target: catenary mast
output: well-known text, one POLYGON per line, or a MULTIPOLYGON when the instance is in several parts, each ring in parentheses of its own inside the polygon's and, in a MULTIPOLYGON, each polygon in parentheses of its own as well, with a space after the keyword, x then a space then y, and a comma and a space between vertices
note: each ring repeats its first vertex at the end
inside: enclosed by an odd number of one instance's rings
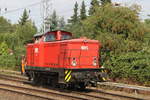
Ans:
POLYGON ((52 0, 42 0, 42 18, 43 22, 41 23, 43 23, 42 32, 44 33, 50 29, 50 23, 48 22, 48 18, 51 13, 52 7, 52 0))

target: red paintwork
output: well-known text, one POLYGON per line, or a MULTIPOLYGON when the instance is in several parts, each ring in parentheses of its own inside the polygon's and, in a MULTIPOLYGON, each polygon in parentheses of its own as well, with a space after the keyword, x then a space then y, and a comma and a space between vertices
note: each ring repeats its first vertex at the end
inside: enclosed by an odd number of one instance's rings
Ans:
POLYGON ((101 67, 98 65, 94 66, 93 63, 93 61, 94 58, 95 56, 98 63, 99 55, 99 51, 100 45, 98 41, 96 40, 92 40, 84 38, 76 39, 65 40, 61 40, 61 37, 62 33, 65 34, 72 36, 72 34, 68 32, 62 31, 52 31, 54 32, 49 32, 42 36, 40 42, 38 43, 28 44, 27 47, 27 66, 40 67, 60 68, 74 68, 72 69, 80 68, 97 68, 101 67), (56 41, 50 42, 44 42, 44 36, 45 38, 46 34, 50 34, 52 33, 56 35, 56 41), (71 63, 73 59, 75 57, 77 64, 76 66, 72 66, 71 63))

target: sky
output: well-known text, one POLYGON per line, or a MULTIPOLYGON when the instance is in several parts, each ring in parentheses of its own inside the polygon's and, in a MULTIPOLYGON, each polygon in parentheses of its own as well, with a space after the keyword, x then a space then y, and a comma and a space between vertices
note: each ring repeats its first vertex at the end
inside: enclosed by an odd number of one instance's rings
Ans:
MULTIPOLYGON (((40 26, 42 22, 42 9, 41 0, 0 0, 0 6, 1 10, 0 12, 0 16, 3 16, 8 19, 13 23, 17 23, 19 19, 23 12, 24 8, 25 8, 29 11, 30 9, 30 13, 29 15, 32 20, 36 23, 36 26, 40 27, 40 26), (5 12, 5 8, 7 8, 7 12, 5 12)), ((76 1, 77 1, 80 6, 82 1, 82 0, 49 0, 50 10, 48 11, 52 12, 55 9, 57 13, 59 16, 63 16, 66 20, 73 14, 73 8, 76 1)), ((148 16, 146 15, 150 14, 150 5, 149 7, 150 1, 148 0, 112 0, 112 2, 122 3, 120 4, 123 6, 128 6, 133 4, 137 4, 141 6, 142 9, 140 13, 140 18, 143 19, 148 18, 148 16)), ((91 0, 84 0, 85 1, 85 5, 87 5, 87 9, 89 7, 90 3, 91 0)))

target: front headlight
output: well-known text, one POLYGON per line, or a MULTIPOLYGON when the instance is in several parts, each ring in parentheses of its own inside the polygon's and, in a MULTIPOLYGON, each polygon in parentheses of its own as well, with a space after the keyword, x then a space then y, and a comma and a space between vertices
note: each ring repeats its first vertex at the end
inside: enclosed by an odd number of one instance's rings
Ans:
POLYGON ((95 56, 93 59, 93 66, 97 66, 97 58, 95 56))
POLYGON ((72 66, 76 66, 77 65, 76 58, 73 58, 71 64, 72 66))

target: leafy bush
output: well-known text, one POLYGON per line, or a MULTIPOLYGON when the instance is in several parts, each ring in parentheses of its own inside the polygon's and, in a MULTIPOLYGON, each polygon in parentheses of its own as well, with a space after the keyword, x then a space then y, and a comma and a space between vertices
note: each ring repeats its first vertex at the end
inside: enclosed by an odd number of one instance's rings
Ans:
POLYGON ((16 61, 14 56, 12 55, 1 55, 0 58, 0 67, 6 69, 14 69, 16 65, 16 61))
POLYGON ((149 74, 150 68, 150 52, 149 52, 146 50, 141 50, 143 51, 133 52, 128 52, 114 55, 114 54, 109 55, 111 56, 109 61, 105 62, 105 64, 104 65, 108 67, 111 71, 110 76, 112 78, 126 78, 134 80, 132 81, 145 82, 150 82, 150 72, 149 74))
POLYGON ((4 42, 3 41, 0 45, 0 55, 8 55, 8 45, 4 42))
MULTIPOLYGON (((35 34, 37 30, 33 22, 26 17, 26 14, 24 14, 19 22, 19 24, 12 24, 4 18, 2 17, 0 17, 0 20, 1 26, 5 26, 0 29, 0 67, 2 68, 19 69, 15 66, 20 66, 21 64, 21 57, 24 53, 25 55, 25 43, 27 43, 30 39, 31 41, 34 34, 35 34), (7 26, 7 28, 4 27, 7 26)), ((24 13, 26 13, 25 10, 24 13)))

